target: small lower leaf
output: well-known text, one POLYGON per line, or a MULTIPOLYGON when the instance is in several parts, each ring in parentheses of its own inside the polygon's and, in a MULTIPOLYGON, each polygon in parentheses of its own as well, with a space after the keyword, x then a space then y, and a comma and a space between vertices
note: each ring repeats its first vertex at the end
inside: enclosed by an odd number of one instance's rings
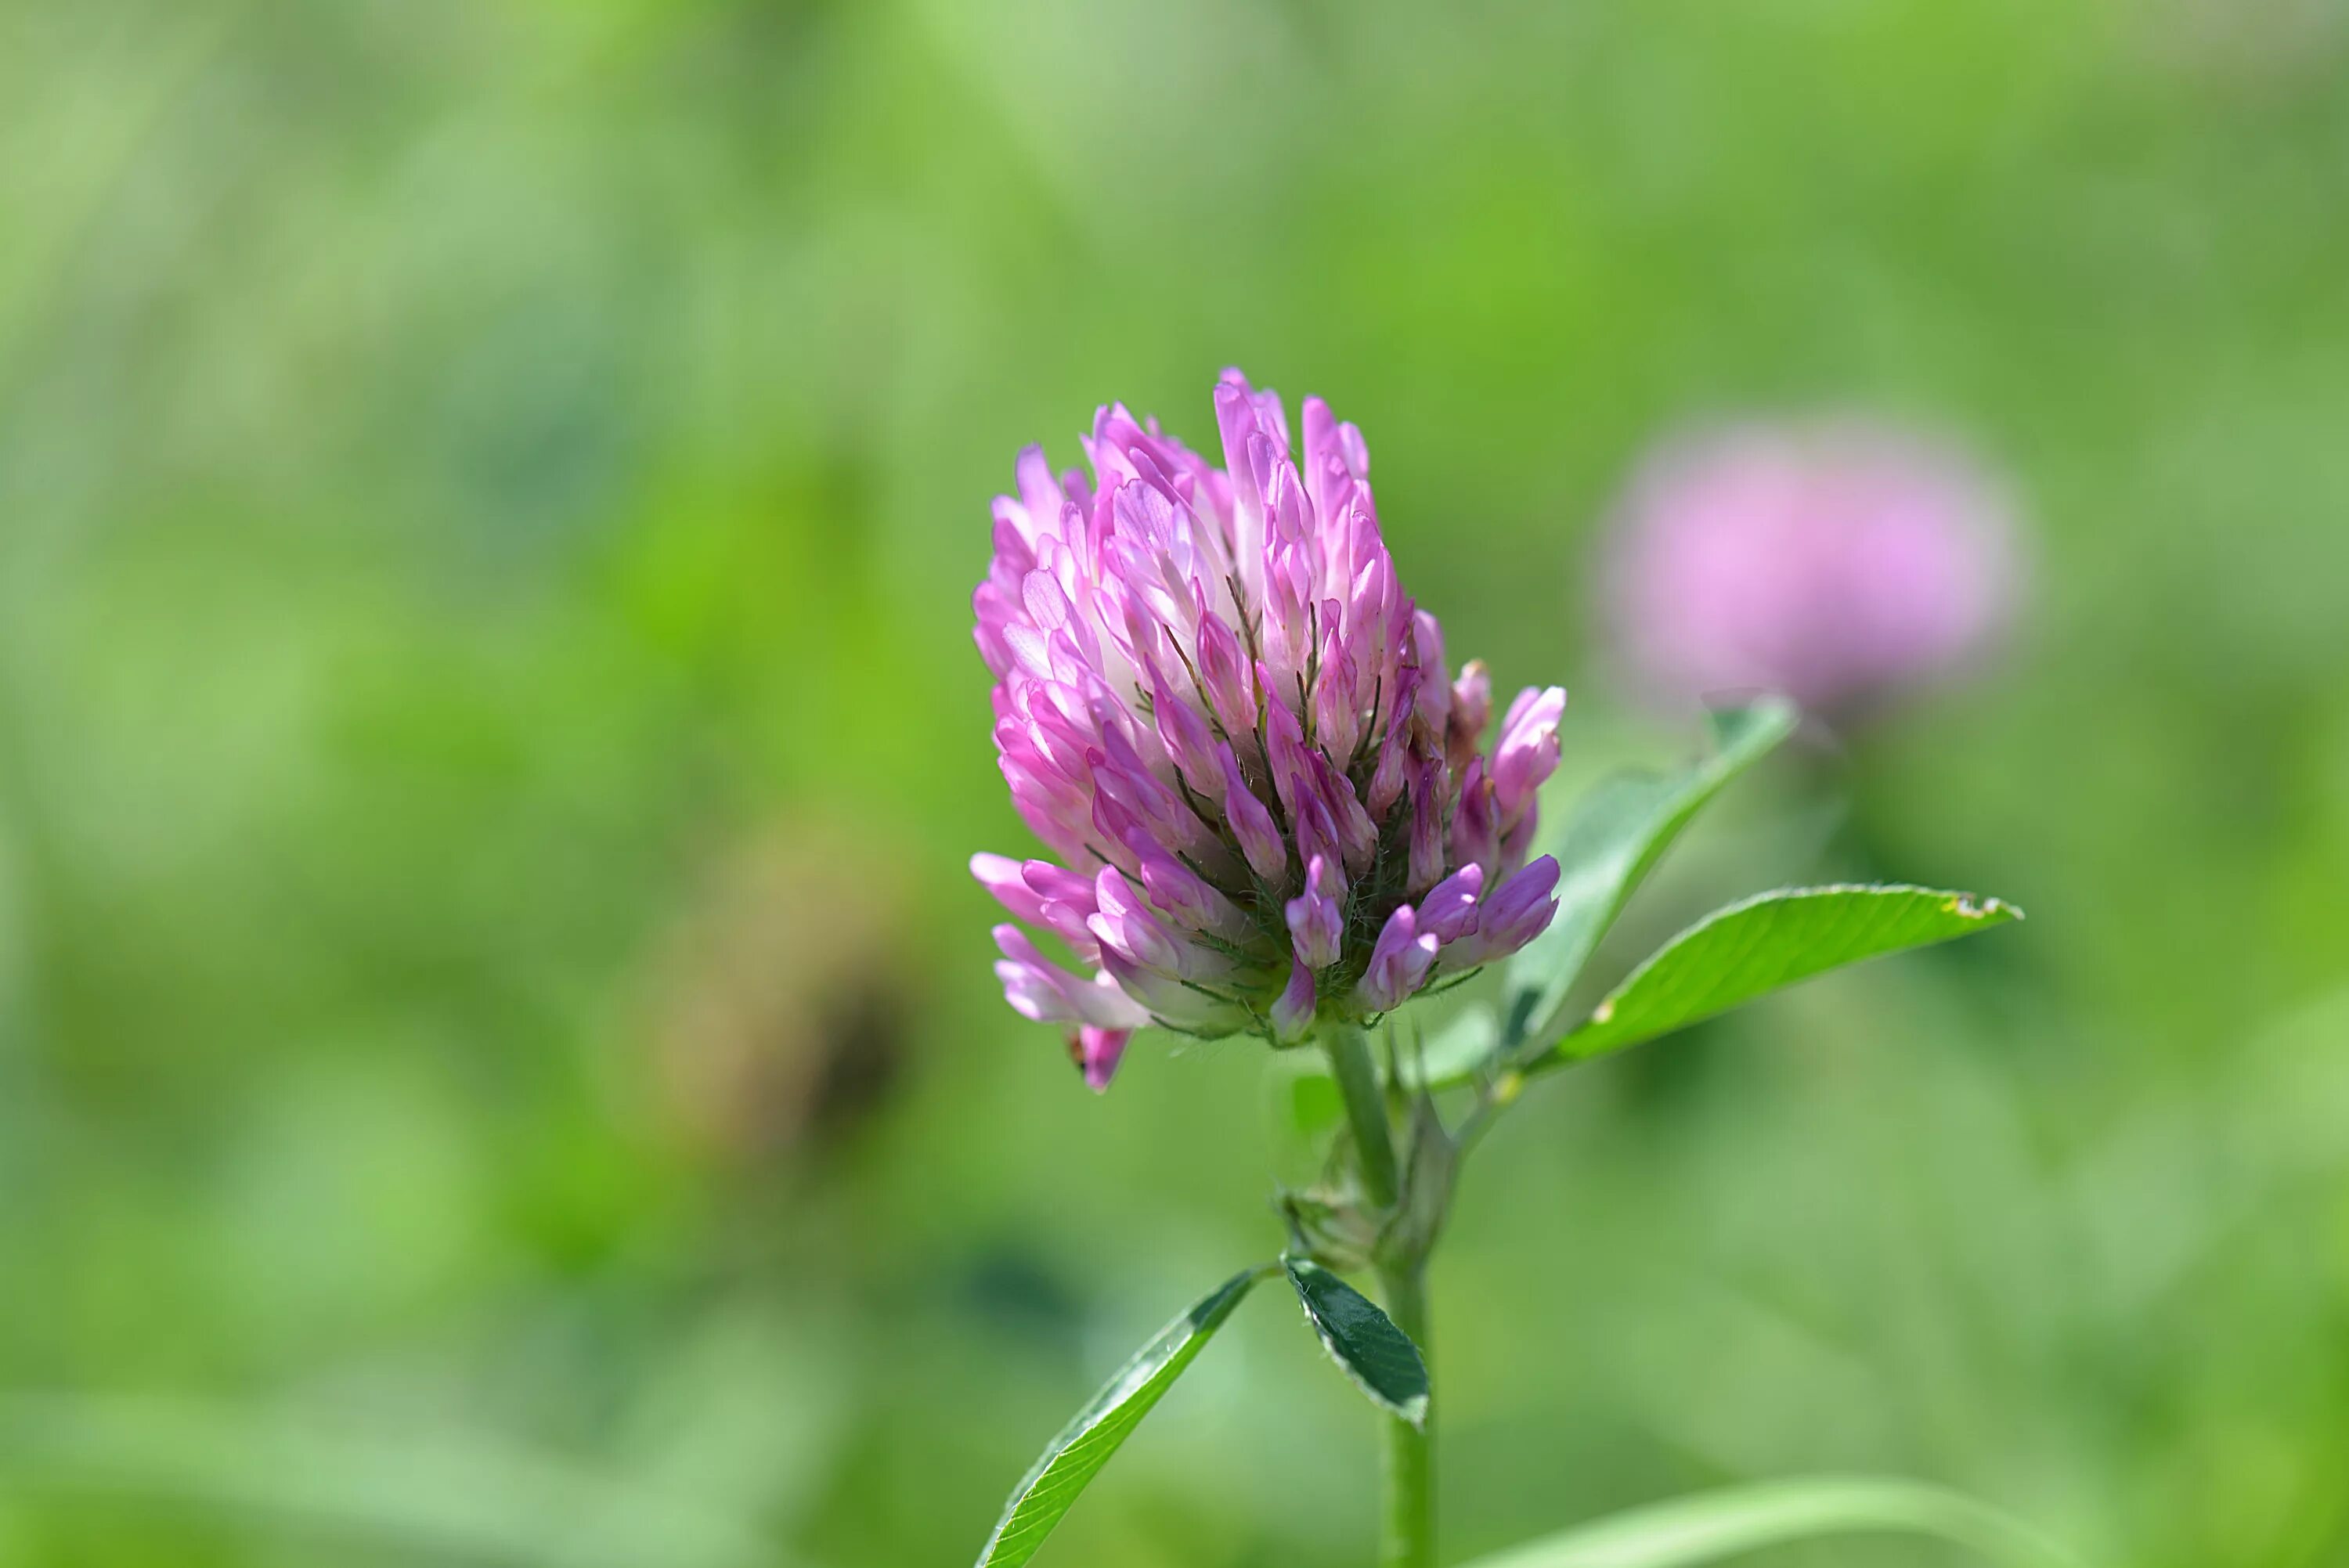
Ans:
POLYGON ((1992 897, 1898 885, 1847 885, 1778 891, 1718 911, 1674 938, 1631 974, 1594 1009, 1589 1018, 1528 1066, 1552 1067, 1621 1049, 1692 1024, 1826 971, 1883 954, 1950 940, 2023 918, 2021 910, 1992 897))
POLYGON ((1284 1267, 1322 1345, 1353 1382, 1377 1405, 1415 1427, 1424 1425, 1429 1402, 1429 1377, 1418 1347, 1381 1309, 1332 1272, 1305 1258, 1284 1258, 1284 1267))
POLYGON ((1909 1533, 1955 1543, 2006 1568, 2076 1568, 2077 1559, 2017 1520, 1954 1491, 1914 1481, 1869 1478, 1821 1478, 1734 1487, 1628 1511, 1476 1561, 1467 1568, 1687 1568, 1779 1544, 1831 1535, 1873 1532, 1909 1533))
POLYGON ((1013 1568, 1029 1562, 1089 1483, 1258 1280, 1272 1271, 1260 1266, 1237 1274, 1171 1323, 1129 1361, 1058 1434, 1011 1495, 978 1562, 978 1568, 1013 1568))

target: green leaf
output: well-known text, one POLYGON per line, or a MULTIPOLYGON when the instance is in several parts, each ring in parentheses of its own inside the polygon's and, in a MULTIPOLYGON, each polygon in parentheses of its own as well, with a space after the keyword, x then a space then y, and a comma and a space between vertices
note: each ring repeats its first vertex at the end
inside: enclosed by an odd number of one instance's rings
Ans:
POLYGON ((1257 1281, 1273 1272, 1267 1265, 1237 1274, 1175 1319, 1121 1368, 1055 1438, 1012 1493, 978 1562, 979 1568, 1012 1568, 1028 1562, 1086 1487, 1257 1281))
POLYGON ((1610 778, 1586 798, 1546 851, 1556 854, 1561 869, 1558 911, 1544 933, 1511 960, 1506 970, 1501 1047, 1507 1053, 1547 1033, 1581 969, 1631 894, 1692 818, 1722 788, 1793 734, 1799 716, 1795 707, 1781 698, 1765 698, 1743 707, 1715 711, 1711 717, 1715 753, 1672 774, 1634 773, 1610 778))
POLYGON ((1418 1347, 1380 1308, 1330 1271, 1305 1258, 1284 1258, 1284 1267, 1324 1347, 1363 1393, 1384 1409, 1416 1427, 1423 1425, 1428 1407, 1430 1380, 1418 1347))
POLYGON ((1398 1066, 1404 1085, 1440 1088, 1470 1080, 1479 1067, 1492 1057, 1499 1037, 1499 1023, 1491 1006, 1473 1003, 1423 1043, 1397 1049, 1398 1066))
POLYGON ((1326 1057, 1319 1050, 1291 1050, 1269 1055, 1265 1078, 1266 1109, 1269 1131, 1278 1144, 1309 1150, 1344 1120, 1343 1099, 1329 1069, 1326 1057))
POLYGON ((1896 885, 1822 887, 1771 892, 1716 912, 1672 940, 1631 974, 1594 1009, 1589 1018, 1528 1066, 1549 1067, 1619 1050, 1697 1022, 1830 969, 1879 955, 1964 936, 2022 918, 2022 911, 1999 900, 1966 893, 1896 885))
POLYGON ((1821 1478, 1727 1489, 1628 1511, 1526 1545, 1476 1560, 1467 1568, 1682 1568, 1783 1543, 1837 1534, 1892 1532, 1920 1535, 1960 1545, 2007 1568, 2076 1568, 2077 1560, 2030 1527, 2005 1514, 1951 1491, 1918 1482, 1870 1478, 1821 1478))

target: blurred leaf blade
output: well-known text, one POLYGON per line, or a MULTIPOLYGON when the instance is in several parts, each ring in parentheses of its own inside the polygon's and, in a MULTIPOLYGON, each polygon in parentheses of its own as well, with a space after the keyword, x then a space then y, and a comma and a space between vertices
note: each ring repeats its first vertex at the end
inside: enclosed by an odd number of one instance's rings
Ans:
POLYGON ((1053 1439, 1014 1491, 978 1560, 978 1568, 1014 1568, 1030 1561, 1076 1500, 1258 1281, 1273 1271, 1263 1265, 1238 1273, 1171 1322, 1110 1379, 1053 1439))
POLYGON ((2005 1568, 2078 1568, 2078 1560, 2029 1525, 1961 1493, 1924 1483, 1893 1479, 1825 1477, 1726 1489, 1637 1508, 1475 1561, 1467 1568, 1685 1568, 1765 1548, 1826 1536, 1862 1533, 1904 1533, 1937 1539, 1968 1549, 2005 1568))
POLYGON ((1557 913, 1543 934, 1510 960, 1506 972, 1501 1043, 1506 1053, 1547 1032, 1590 954, 1630 898, 1684 829, 1721 789, 1794 734, 1800 714, 1790 701, 1771 697, 1709 715, 1714 747, 1712 754, 1671 774, 1627 773, 1605 780, 1581 801, 1551 848, 1562 868, 1557 913))
POLYGON ((1268 1061, 1265 1078, 1265 1109, 1268 1132, 1278 1151, 1313 1159, 1330 1133, 1344 1121, 1343 1103, 1324 1057, 1319 1051, 1290 1051, 1274 1054, 1268 1061))
POLYGON ((245 1520, 257 1528, 366 1541, 424 1556, 538 1568, 618 1568, 654 1558, 687 1568, 740 1568, 789 1562, 750 1521, 693 1494, 590 1468, 479 1431, 446 1429, 367 1434, 265 1409, 161 1398, 11 1395, 0 1400, 0 1494, 84 1494, 110 1503, 190 1507, 245 1520))
POLYGON ((1397 1069, 1403 1084, 1436 1088, 1464 1082, 1475 1077, 1479 1068, 1493 1060, 1500 1037, 1500 1022, 1492 1008, 1479 1004, 1465 1007, 1433 1035, 1412 1048, 1397 1050, 1397 1069))
POLYGON ((1673 938, 1609 994, 1587 1020, 1528 1065, 1549 1067, 1617 1051, 1692 1025, 1835 968, 1974 934, 2023 918, 2021 910, 1998 899, 1968 893, 1894 884, 1826 886, 1770 892, 1715 912, 1673 938))
POLYGON ((1416 1427, 1424 1424, 1429 1403, 1429 1377, 1419 1348, 1383 1311, 1334 1273, 1305 1258, 1289 1257, 1282 1264, 1321 1344, 1345 1374, 1375 1405, 1416 1427))

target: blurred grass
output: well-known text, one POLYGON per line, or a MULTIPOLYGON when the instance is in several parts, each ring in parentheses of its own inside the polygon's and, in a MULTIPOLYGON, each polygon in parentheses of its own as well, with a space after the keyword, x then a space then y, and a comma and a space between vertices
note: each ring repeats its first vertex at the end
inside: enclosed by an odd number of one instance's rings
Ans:
MULTIPOLYGON (((1448 1540, 1461 1556, 1690 1487, 1818 1468, 1914 1473, 1987 1496, 2116 1563, 2316 1566, 2349 1553, 2349 1179, 2340 1153, 2349 1037, 2349 107, 2338 9, 2293 0, 1278 5, 130 4, 0 8, 0 1386, 44 1400, 173 1399, 391 1444, 497 1445, 668 1497, 814 1564, 956 1561, 1066 1410, 1172 1309, 1269 1245, 1254 1049, 1143 1050, 1102 1101, 995 995, 968 851, 1024 842, 995 776, 965 604, 1016 447, 1040 438, 1067 463, 1095 402, 1120 397, 1208 445, 1216 368, 1329 397, 1371 437, 1388 530, 1412 588, 1504 684, 1568 680, 1569 775, 1689 746, 1609 706, 1582 567, 1616 483, 1658 430, 1722 410, 1871 407, 1958 430, 2010 469, 2036 529, 2036 603, 1998 677, 1744 789, 1633 912, 1617 963, 1708 903, 1775 880, 1885 872, 2011 895, 2035 916, 2025 932, 1859 974, 1551 1087, 1486 1148, 1436 1284, 1448 1540)), ((1240 1316, 1049 1549, 1070 1564, 1337 1564, 1368 1550, 1370 1424, 1281 1312, 1240 1316)), ((466 1562, 462 1553, 62 1490, 0 1454, 0 1562, 83 1564, 466 1562)), ((1779 1562, 1939 1562, 1875 1543, 1779 1562)))

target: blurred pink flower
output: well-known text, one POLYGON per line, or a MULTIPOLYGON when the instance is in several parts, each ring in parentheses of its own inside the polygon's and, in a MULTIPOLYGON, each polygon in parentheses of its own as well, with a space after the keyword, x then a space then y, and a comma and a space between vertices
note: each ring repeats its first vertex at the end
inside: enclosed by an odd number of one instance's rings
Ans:
POLYGON ((1670 443, 1635 478, 1607 549, 1604 617, 1634 679, 1651 696, 1668 701, 1758 689, 1780 691, 1831 719, 1848 720, 1903 692, 1965 667, 2005 624, 2018 584, 2010 514, 1991 479, 1956 449, 1888 428, 1845 422, 1808 427, 1745 427, 1670 443))
POLYGON ((1316 1018, 1353 1019, 1397 1006, 1435 978, 1507 954, 1539 933, 1555 909, 1556 862, 1527 863, 1539 786, 1557 767, 1564 691, 1528 689, 1511 705, 1490 758, 1478 751, 1492 710, 1489 679, 1474 661, 1454 681, 1436 620, 1403 593, 1377 521, 1362 436, 1315 397, 1303 402, 1301 456, 1278 398, 1230 371, 1214 393, 1226 467, 1217 469, 1119 405, 1099 410, 1086 449, 1092 471, 1053 474, 1039 447, 1019 455, 1017 494, 996 500, 993 563, 974 597, 977 642, 994 676, 995 741, 1015 807, 1060 862, 978 855, 971 869, 1015 918, 1060 937, 1090 976, 1049 959, 1016 923, 995 928, 1007 1000, 1026 1017, 1073 1026, 1071 1051, 1095 1088, 1106 1085, 1133 1029, 1147 1022, 1208 1037, 1251 1030, 1281 1046, 1308 1037, 1316 1018))

